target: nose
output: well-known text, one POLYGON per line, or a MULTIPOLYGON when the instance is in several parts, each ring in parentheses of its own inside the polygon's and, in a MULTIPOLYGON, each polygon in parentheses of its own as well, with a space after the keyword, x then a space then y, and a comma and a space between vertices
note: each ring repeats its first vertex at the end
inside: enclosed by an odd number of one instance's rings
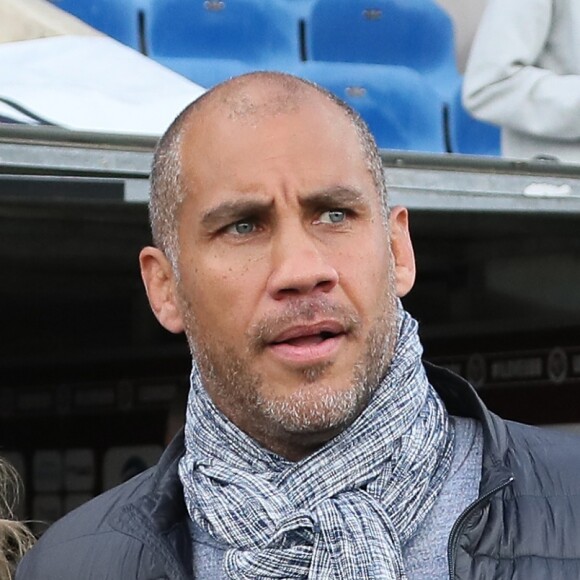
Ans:
POLYGON ((267 287, 268 292, 276 301, 293 296, 306 296, 313 293, 328 293, 337 285, 339 278, 338 272, 330 262, 317 241, 306 231, 302 227, 298 226, 290 233, 278 236, 273 242, 272 253, 272 268, 267 287))

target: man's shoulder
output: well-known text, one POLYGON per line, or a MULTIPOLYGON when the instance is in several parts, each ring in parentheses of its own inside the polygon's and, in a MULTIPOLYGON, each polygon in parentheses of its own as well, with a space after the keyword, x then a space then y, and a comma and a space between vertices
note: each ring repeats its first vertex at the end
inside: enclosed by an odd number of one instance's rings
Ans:
MULTIPOLYGON (((128 481, 98 496, 74 510, 50 526, 30 552, 26 555, 18 569, 16 580, 29 579, 62 580, 74 577, 84 569, 88 561, 94 561, 96 553, 106 554, 104 566, 108 568, 114 567, 116 555, 124 551, 123 558, 129 557, 132 549, 138 550, 141 544, 129 535, 119 532, 114 524, 115 517, 130 504, 134 504, 150 492, 155 468, 151 468, 128 481)), ((98 566, 91 573, 102 573, 103 569, 98 566)))
POLYGON ((484 466, 495 468, 501 465, 513 472, 514 480, 513 489, 518 493, 541 496, 551 493, 565 497, 576 496, 580 498, 580 435, 560 430, 522 424, 499 417, 487 408, 473 387, 464 379, 441 367, 425 363, 429 379, 442 398, 450 414, 476 418, 484 425, 484 466))
POLYGON ((150 492, 155 471, 155 466, 141 473, 127 481, 99 495, 71 512, 52 525, 43 536, 48 540, 58 537, 62 538, 82 536, 111 531, 110 516, 118 510, 129 504, 135 502, 140 498, 145 496, 150 492))
POLYGON ((526 425, 510 421, 505 421, 508 439, 508 453, 510 465, 517 482, 526 482, 524 486, 530 493, 535 486, 544 492, 548 491, 569 496, 580 496, 580 435, 573 433, 550 428, 526 425))

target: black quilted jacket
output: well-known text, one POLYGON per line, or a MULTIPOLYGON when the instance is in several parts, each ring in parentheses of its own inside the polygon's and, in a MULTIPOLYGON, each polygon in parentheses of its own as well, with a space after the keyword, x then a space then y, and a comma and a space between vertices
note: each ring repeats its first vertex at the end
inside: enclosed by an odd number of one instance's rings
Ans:
MULTIPOLYGON (((465 511, 455 524, 449 540, 449 561, 450 577, 455 580, 580 580, 580 438, 504 421, 487 410, 475 392, 466 382, 445 370, 427 365, 428 374, 451 414, 475 417, 482 421, 484 436, 482 477, 479 499, 465 511)), ((171 443, 157 466, 85 504, 52 526, 23 560, 17 572, 16 580, 188 580, 192 578, 192 557, 186 510, 177 470, 178 461, 183 452, 183 435, 179 434, 171 443)))

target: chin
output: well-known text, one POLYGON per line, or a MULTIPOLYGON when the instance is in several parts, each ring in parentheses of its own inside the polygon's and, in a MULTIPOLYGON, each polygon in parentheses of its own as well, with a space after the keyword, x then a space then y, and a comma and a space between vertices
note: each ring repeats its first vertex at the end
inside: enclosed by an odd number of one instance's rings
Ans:
POLYGON ((370 396, 368 389, 351 385, 344 389, 337 389, 327 385, 321 385, 315 386, 307 382, 291 394, 284 397, 274 398, 264 398, 258 402, 259 410, 268 423, 279 430, 294 434, 320 433, 330 431, 341 431, 350 425, 365 407, 370 396))

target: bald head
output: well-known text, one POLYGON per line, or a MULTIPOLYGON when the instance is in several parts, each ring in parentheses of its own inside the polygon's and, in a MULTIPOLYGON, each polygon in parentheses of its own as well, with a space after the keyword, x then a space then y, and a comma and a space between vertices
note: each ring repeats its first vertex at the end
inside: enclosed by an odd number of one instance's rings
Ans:
POLYGON ((382 163, 374 140, 367 126, 357 113, 330 92, 308 81, 284 73, 260 72, 236 77, 211 89, 183 110, 160 139, 154 155, 151 179, 151 192, 149 210, 154 244, 164 252, 177 272, 177 239, 179 210, 187 194, 195 195, 195 191, 190 191, 182 178, 183 144, 185 136, 195 135, 200 140, 211 131, 212 119, 223 118, 252 125, 258 124, 262 119, 295 112, 304 106, 318 100, 335 109, 337 115, 341 115, 349 121, 358 138, 363 155, 382 203, 384 220, 387 224, 387 194, 382 171, 382 163))

